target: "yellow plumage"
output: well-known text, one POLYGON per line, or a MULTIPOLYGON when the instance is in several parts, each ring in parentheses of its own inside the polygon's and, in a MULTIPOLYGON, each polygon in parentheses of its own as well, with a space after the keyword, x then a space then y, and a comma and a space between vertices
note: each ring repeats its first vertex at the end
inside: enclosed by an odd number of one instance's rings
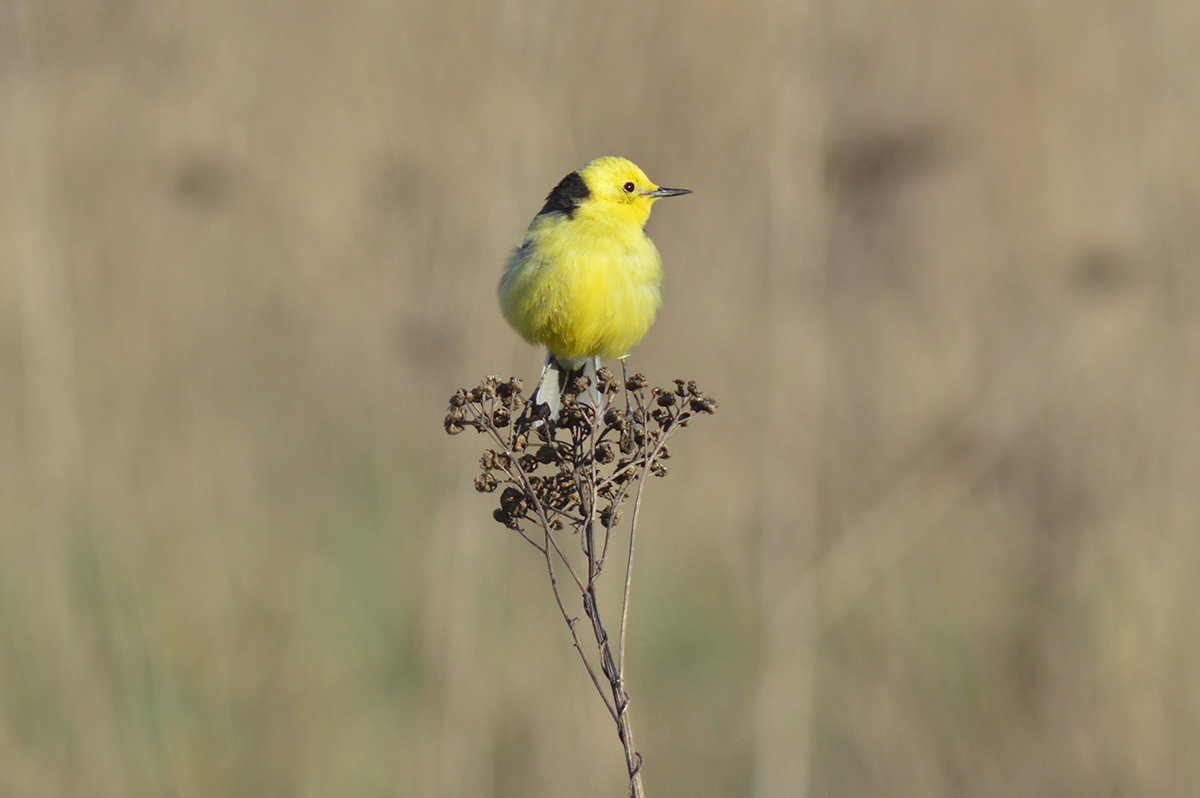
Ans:
MULTIPOLYGON (((547 370, 560 366, 559 388, 571 374, 588 366, 594 371, 597 360, 623 357, 647 334, 661 304, 662 263, 660 253, 643 230, 655 200, 690 192, 682 189, 663 189, 651 182, 640 168, 624 158, 609 156, 597 159, 563 179, 548 196, 545 207, 531 222, 522 244, 511 256, 498 291, 504 317, 524 339, 548 348, 547 370)), ((548 396, 547 379, 539 389, 539 400, 557 407, 557 393, 548 396)))

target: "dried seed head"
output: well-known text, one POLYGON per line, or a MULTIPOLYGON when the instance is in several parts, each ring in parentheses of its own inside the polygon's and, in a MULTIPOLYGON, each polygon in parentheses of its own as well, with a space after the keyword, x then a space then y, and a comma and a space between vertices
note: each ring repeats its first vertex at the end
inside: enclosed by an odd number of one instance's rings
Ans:
POLYGON ((483 450, 473 487, 483 493, 500 493, 493 515, 497 521, 516 531, 534 520, 534 506, 553 529, 579 529, 568 518, 597 509, 580 491, 580 484, 594 484, 597 503, 608 503, 596 516, 607 525, 617 524, 619 503, 628 498, 629 486, 648 475, 665 476, 668 453, 663 443, 674 426, 684 426, 698 413, 713 413, 718 403, 703 394, 693 381, 674 380, 667 388, 651 388, 643 374, 634 374, 623 386, 636 393, 628 408, 605 407, 603 411, 592 403, 597 393, 607 397, 623 388, 609 369, 598 370, 592 382, 577 376, 563 393, 563 411, 553 420, 547 406, 523 395, 520 380, 489 377, 473 388, 456 391, 450 398, 445 420, 447 432, 455 435, 470 427, 487 434, 496 448, 483 450), (589 451, 588 441, 596 442, 589 451))
POLYGON ((559 420, 563 426, 570 427, 577 425, 589 426, 594 413, 594 409, 589 402, 575 401, 573 397, 569 404, 565 402, 559 420))
POLYGON ((601 393, 606 394, 615 392, 619 386, 617 381, 612 371, 605 367, 598 369, 597 374, 598 388, 601 393))
POLYGON ((521 490, 510 486, 503 491, 500 500, 500 509, 504 511, 509 517, 514 517, 523 514, 528 504, 527 497, 521 490))
POLYGON ((511 398, 515 395, 520 393, 520 382, 515 378, 511 378, 510 380, 498 383, 496 386, 496 393, 499 398, 507 400, 511 398))

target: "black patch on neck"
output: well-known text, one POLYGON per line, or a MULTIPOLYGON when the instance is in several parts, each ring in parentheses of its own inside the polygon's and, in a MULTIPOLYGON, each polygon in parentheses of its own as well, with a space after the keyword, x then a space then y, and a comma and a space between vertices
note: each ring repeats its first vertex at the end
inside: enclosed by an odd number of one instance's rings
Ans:
POLYGON ((564 213, 568 218, 572 217, 579 206, 591 194, 581 175, 577 172, 572 172, 562 179, 556 187, 548 194, 545 204, 538 215, 543 215, 549 213, 564 213))

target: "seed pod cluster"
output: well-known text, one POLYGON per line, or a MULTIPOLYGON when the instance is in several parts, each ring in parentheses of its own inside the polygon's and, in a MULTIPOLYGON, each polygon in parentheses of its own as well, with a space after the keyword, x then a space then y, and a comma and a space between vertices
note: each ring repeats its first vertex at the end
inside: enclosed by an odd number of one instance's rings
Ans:
POLYGON ((667 437, 698 414, 713 414, 718 404, 699 390, 694 381, 674 380, 671 386, 650 388, 648 378, 638 373, 620 382, 607 368, 598 370, 594 392, 587 377, 576 376, 562 393, 562 410, 552 419, 547 406, 524 397, 522 380, 488 377, 475 387, 459 389, 450 397, 444 423, 447 434, 456 435, 470 428, 491 438, 493 446, 482 453, 474 486, 479 493, 500 494, 492 517, 507 528, 522 531, 532 526, 556 531, 569 528, 578 533, 591 517, 599 520, 606 530, 614 526, 638 479, 645 473, 660 477, 666 475, 667 437), (593 406, 598 392, 600 408, 593 406))

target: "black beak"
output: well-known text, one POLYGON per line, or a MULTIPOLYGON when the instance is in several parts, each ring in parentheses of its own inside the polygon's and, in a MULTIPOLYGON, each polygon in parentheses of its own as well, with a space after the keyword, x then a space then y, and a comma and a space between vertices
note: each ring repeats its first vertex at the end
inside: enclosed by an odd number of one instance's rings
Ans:
POLYGON ((687 194, 692 193, 692 190, 675 188, 659 188, 654 191, 648 193, 646 196, 657 198, 661 198, 684 195, 687 194))

